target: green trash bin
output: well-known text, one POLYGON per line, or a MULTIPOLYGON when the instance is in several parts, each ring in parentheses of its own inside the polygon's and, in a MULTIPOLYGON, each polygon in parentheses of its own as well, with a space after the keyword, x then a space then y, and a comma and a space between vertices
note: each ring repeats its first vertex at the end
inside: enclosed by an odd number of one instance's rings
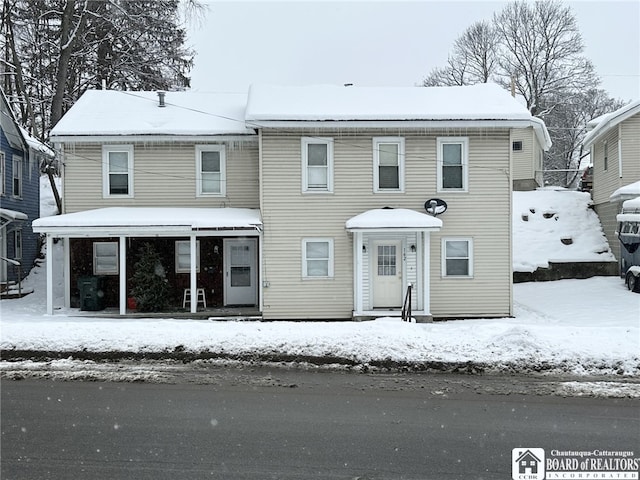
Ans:
POLYGON ((104 309, 104 290, 105 278, 100 276, 83 276, 78 279, 78 286, 80 293, 80 310, 87 311, 98 311, 104 309))

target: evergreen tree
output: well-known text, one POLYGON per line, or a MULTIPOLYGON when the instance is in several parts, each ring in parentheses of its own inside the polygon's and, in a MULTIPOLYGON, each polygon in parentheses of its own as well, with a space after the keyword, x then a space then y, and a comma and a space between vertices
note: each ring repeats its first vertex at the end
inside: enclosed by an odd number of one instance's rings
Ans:
POLYGON ((23 124, 37 139, 46 140, 51 129, 68 109, 88 89, 105 87, 120 90, 172 90, 188 88, 190 80, 187 75, 192 65, 194 53, 186 47, 186 31, 183 20, 186 6, 195 15, 202 14, 198 0, 182 0, 187 5, 181 10, 181 0, 2 0, 0 46, 0 74, 3 88, 23 124))
POLYGON ((136 301, 136 307, 138 311, 145 312, 152 312, 165 310, 168 305, 169 287, 161 261, 161 258, 159 254, 151 243, 146 243, 139 249, 139 257, 134 267, 134 274, 132 280, 133 286, 132 293, 136 301))

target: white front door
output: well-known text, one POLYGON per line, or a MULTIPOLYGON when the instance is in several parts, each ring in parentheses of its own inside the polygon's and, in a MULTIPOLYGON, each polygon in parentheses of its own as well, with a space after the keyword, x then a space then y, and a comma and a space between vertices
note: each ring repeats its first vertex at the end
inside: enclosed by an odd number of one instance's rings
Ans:
POLYGON ((377 241, 373 243, 372 273, 373 301, 373 308, 400 308, 402 305, 402 287, 403 283, 402 272, 402 241, 377 241))
POLYGON ((225 277, 224 300, 225 306, 230 305, 249 305, 253 306, 257 304, 257 239, 253 238, 243 239, 224 239, 224 265, 225 277))

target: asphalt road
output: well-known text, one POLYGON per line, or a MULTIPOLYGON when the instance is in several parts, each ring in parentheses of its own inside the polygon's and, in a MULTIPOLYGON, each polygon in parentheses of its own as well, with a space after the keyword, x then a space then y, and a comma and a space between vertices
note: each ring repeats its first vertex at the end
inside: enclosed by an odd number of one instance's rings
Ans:
POLYGON ((3 380, 1 384, 1 479, 304 479, 511 479, 511 449, 522 446, 550 449, 639 449, 640 401, 636 399, 566 398, 548 395, 513 393, 520 379, 433 375, 367 374, 232 369, 216 372, 203 384, 187 381, 177 384, 121 383, 39 380, 3 380))

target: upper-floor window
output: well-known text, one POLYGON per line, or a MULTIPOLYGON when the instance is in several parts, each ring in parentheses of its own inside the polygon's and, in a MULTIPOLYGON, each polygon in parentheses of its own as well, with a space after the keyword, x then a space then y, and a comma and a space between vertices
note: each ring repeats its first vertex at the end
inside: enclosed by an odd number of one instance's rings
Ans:
POLYGON ((16 156, 14 154, 12 165, 12 179, 13 177, 12 186, 12 194, 14 197, 21 198, 22 196, 22 174, 23 176, 22 167, 22 157, 16 156))
POLYGON ((327 138, 304 137, 301 139, 302 145, 302 192, 333 192, 333 139, 327 138))
POLYGON ((515 151, 522 151, 523 149, 523 141, 519 140, 512 142, 512 150, 515 151))
POLYGON ((404 191, 404 139, 399 137, 375 137, 373 141, 374 179, 374 192, 387 192, 391 191, 400 192, 404 191))
MULTIPOLYGON (((191 243, 188 239, 187 241, 175 241, 175 269, 176 273, 189 273, 191 269, 190 257, 191 243)), ((196 240, 196 272, 200 273, 200 241, 196 240)))
POLYGON ((302 244, 303 256, 302 264, 303 268, 303 277, 310 278, 326 278, 333 277, 333 239, 327 238, 309 238, 303 240, 302 244))
POLYGON ((442 137, 437 139, 437 171, 438 191, 460 191, 464 192, 468 191, 468 137, 442 137))
POLYGON ((133 197, 133 176, 134 150, 132 145, 104 145, 102 149, 103 163, 103 197, 133 197))
POLYGON ((21 229, 18 229, 14 230, 14 259, 18 260, 22 259, 23 255, 22 231, 21 229))
POLYGON ((196 170, 197 196, 225 196, 226 192, 226 162, 225 149, 224 145, 204 145, 200 146, 196 146, 196 170))
POLYGON ((4 195, 5 193, 5 156, 4 152, 0 152, 0 195, 4 195))
POLYGON ((470 238, 442 238, 442 275, 448 277, 473 277, 473 240, 470 238))
POLYGON ((118 246, 118 242, 93 242, 93 269, 94 275, 117 275, 119 271, 118 246))
POLYGON ((603 170, 606 171, 608 170, 608 142, 606 141, 604 141, 603 148, 603 170))

